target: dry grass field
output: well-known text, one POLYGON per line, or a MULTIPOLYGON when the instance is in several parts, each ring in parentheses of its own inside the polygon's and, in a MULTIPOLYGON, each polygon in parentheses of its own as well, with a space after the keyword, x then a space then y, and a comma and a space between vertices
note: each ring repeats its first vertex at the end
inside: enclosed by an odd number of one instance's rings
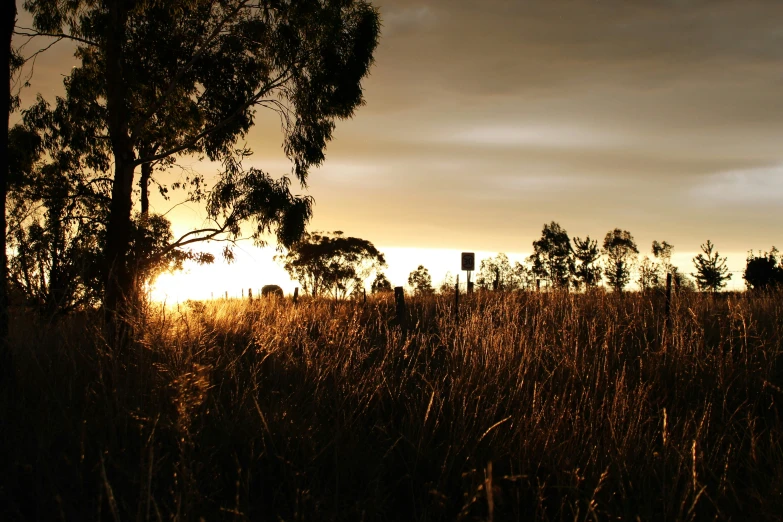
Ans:
POLYGON ((452 296, 408 297, 408 328, 398 326, 392 298, 374 296, 366 303, 318 301, 236 301, 192 304, 173 310, 151 309, 139 327, 136 345, 118 354, 107 349, 94 320, 82 315, 44 324, 21 314, 11 320, 17 384, 2 400, 3 440, 0 499, 2 520, 365 520, 369 521, 536 520, 589 521, 780 520, 783 509, 783 295, 762 296, 685 294, 675 297, 668 332, 661 294, 551 293, 476 294, 460 301, 461 320, 455 322, 452 296))

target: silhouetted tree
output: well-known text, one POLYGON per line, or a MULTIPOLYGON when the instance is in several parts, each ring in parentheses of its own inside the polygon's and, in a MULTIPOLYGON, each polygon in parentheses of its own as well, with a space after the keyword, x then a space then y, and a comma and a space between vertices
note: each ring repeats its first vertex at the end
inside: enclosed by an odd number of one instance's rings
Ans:
POLYGON ((330 233, 320 233, 306 234, 303 239, 292 245, 285 255, 276 256, 290 276, 301 284, 304 291, 315 297, 326 294, 336 299, 344 297, 363 285, 365 280, 386 265, 385 258, 370 241, 353 237, 346 237, 340 230, 330 233))
POLYGON ((603 244, 603 252, 607 259, 605 270, 606 277, 608 282, 615 292, 622 292, 624 288, 631 280, 631 270, 633 261, 638 253, 638 248, 631 234, 627 231, 617 228, 606 234, 603 244))
POLYGON ((39 33, 61 35, 78 43, 81 62, 66 78, 65 107, 88 114, 74 144, 74 151, 96 150, 110 159, 112 184, 104 254, 105 287, 104 304, 112 312, 125 307, 134 283, 130 259, 134 176, 137 166, 171 160, 178 154, 200 154, 227 166, 207 203, 210 216, 224 218, 216 226, 192 231, 175 243, 175 248, 224 234, 236 238, 243 221, 253 222, 256 241, 274 229, 279 243, 288 247, 301 237, 310 214, 311 200, 290 195, 287 179, 278 183, 260 170, 243 171, 234 144, 250 130, 258 107, 277 111, 283 123, 285 152, 294 164, 294 173, 303 185, 311 166, 321 164, 337 118, 347 118, 363 103, 361 81, 372 63, 380 26, 377 10, 360 0, 329 0, 322 2, 275 2, 268 0, 228 0, 220 2, 111 2, 32 0, 24 5, 34 14, 34 27, 39 33), (174 135, 158 136, 174 129, 174 135))
POLYGON ((569 237, 566 231, 557 223, 553 221, 543 226, 541 238, 533 242, 534 253, 530 257, 533 273, 539 278, 549 282, 551 286, 560 288, 568 286, 571 275, 574 271, 574 261, 569 237))
POLYGON ((8 266, 6 236, 6 200, 8 188, 9 165, 9 136, 7 131, 9 127, 9 111, 14 105, 11 95, 11 83, 12 71, 15 66, 11 42, 17 15, 16 0, 6 0, 2 9, 3 17, 7 19, 3 24, 3 52, 5 56, 3 69, 7 74, 0 81, 0 98, 3 104, 11 103, 2 110, 4 117, 3 131, 0 137, 0 159, 3 163, 0 167, 0 233, 0 286, 0 364, 3 368, 1 371, 4 378, 11 368, 10 353, 7 345, 9 320, 8 309, 8 266))
POLYGON ((573 238, 574 246, 574 258, 575 258, 573 283, 576 288, 584 287, 589 288, 597 286, 600 282, 602 277, 602 268, 598 263, 600 256, 600 250, 598 246, 597 240, 591 240, 588 235, 584 240, 578 237, 573 238))
POLYGON ((487 290, 491 290, 495 288, 495 281, 498 280, 498 290, 513 290, 519 288, 522 283, 519 272, 511 264, 505 253, 500 253, 494 258, 483 259, 480 264, 480 268, 476 280, 476 284, 481 288, 487 290))
POLYGON ((719 254, 714 248, 714 246, 709 239, 706 244, 701 245, 702 253, 692 259, 697 272, 692 274, 700 291, 716 292, 726 286, 726 282, 732 278, 726 266, 726 257, 720 258, 719 254))
POLYGON ((380 293, 385 293, 392 292, 393 288, 390 282, 384 273, 378 273, 373 281, 371 285, 371 293, 375 294, 380 293))
POLYGON ((443 280, 438 289, 441 294, 448 294, 454 292, 456 283, 454 275, 448 270, 445 275, 443 280))
POLYGON ((428 270, 423 265, 419 265, 418 268, 410 273, 408 279, 408 285, 413 288, 417 294, 430 294, 434 292, 431 277, 428 270))
POLYGON ((657 288, 661 285, 661 280, 662 268, 660 264, 653 261, 649 257, 645 256, 639 265, 638 275, 638 279, 637 281, 641 290, 644 291, 657 288))
POLYGON ((783 259, 779 260, 778 257, 779 251, 773 246, 771 251, 754 255, 752 251, 748 253, 743 277, 749 290, 754 290, 761 291, 783 286, 783 259))

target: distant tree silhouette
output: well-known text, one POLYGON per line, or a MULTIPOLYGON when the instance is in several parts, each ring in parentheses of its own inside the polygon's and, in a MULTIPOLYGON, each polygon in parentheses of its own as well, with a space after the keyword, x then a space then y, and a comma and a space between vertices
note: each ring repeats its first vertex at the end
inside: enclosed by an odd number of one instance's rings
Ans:
POLYGON ((498 281, 498 290, 511 290, 518 289, 526 283, 525 271, 525 267, 518 262, 513 266, 505 253, 500 253, 495 257, 482 260, 476 280, 478 287, 485 290, 494 290, 496 278, 498 281))
POLYGON ((578 237, 573 238, 574 247, 573 250, 575 259, 573 284, 577 288, 589 288, 597 286, 600 282, 602 277, 602 269, 598 262, 600 258, 600 250, 598 246, 597 240, 591 240, 588 235, 584 240, 578 237))
POLYGON ((442 282, 437 290, 442 294, 446 294, 454 292, 456 283, 454 275, 449 271, 447 271, 442 282))
POLYGON ((778 287, 783 287, 783 259, 778 259, 779 251, 773 246, 771 251, 753 255, 752 251, 748 253, 743 277, 749 290, 763 291, 778 287))
POLYGON ((639 264, 637 281, 641 290, 644 291, 657 288, 661 285, 662 277, 662 268, 660 264, 653 261, 646 255, 639 264))
POLYGON ((353 237, 346 237, 340 230, 330 233, 318 233, 306 234, 302 240, 294 244, 285 255, 276 257, 294 280, 300 282, 304 291, 315 297, 326 294, 336 299, 343 298, 362 285, 366 279, 386 265, 385 258, 370 241, 353 237))
POLYGON ((622 292, 624 288, 631 280, 631 271, 633 262, 638 252, 637 246, 630 232, 617 228, 607 233, 604 239, 603 246, 603 252, 607 259, 605 270, 606 277, 608 282, 615 292, 622 292))
POLYGON ((379 272, 376 276, 371 285, 371 293, 374 294, 392 292, 393 288, 390 282, 384 273, 379 272))
POLYGON ((717 292, 726 286, 726 282, 732 278, 726 266, 726 257, 720 258, 719 253, 714 248, 714 246, 709 239, 704 245, 701 245, 702 253, 692 259, 697 273, 692 274, 696 281, 698 288, 702 291, 717 292))
POLYGON ((432 285, 432 280, 428 270, 423 265, 419 265, 418 268, 410 273, 408 279, 408 285, 412 287, 417 294, 429 294, 434 292, 432 285))
POLYGON ((549 282, 551 287, 567 288, 570 281, 571 275, 574 271, 574 260, 569 236, 565 230, 557 223, 553 221, 543 226, 541 238, 533 242, 534 253, 530 257, 533 272, 535 276, 549 282))
POLYGON ((264 285, 261 290, 261 297, 266 298, 272 298, 283 299, 284 295, 282 288, 278 285, 264 285))

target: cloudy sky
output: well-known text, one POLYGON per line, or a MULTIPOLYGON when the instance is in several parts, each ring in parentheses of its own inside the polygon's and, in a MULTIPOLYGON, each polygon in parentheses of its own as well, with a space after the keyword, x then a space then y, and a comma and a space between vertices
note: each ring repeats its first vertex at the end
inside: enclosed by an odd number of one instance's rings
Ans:
MULTIPOLYGON (((312 230, 342 230, 388 249, 436 249, 526 253, 546 221, 559 221, 571 235, 599 237, 616 226, 629 230, 645 252, 653 239, 668 240, 682 256, 692 256, 709 237, 739 270, 748 250, 783 246, 783 34, 783 2, 755 0, 431 0, 378 0, 384 26, 372 74, 364 83, 367 104, 349 121, 339 123, 324 166, 312 172, 308 192, 317 199, 312 230)), ((279 126, 272 117, 262 117, 247 142, 255 152, 252 164, 283 175, 289 170, 280 150, 279 126)), ((54 53, 39 62, 41 79, 64 64, 54 53)), ((199 209, 181 209, 176 225, 185 229, 197 218, 199 209)), ((414 269, 416 250, 405 251, 414 269)), ((404 274, 412 268, 401 264, 393 270, 404 274)), ((33 90, 45 91, 47 86, 34 82, 33 90)), ((201 165, 207 174, 216 167, 201 165)))

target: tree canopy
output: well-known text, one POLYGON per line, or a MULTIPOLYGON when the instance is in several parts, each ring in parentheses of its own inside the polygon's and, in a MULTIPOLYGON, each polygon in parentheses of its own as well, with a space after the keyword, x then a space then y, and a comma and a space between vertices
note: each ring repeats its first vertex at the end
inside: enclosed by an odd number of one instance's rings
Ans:
POLYGON ((716 292, 725 287, 731 276, 726 265, 726 257, 721 258, 714 246, 709 239, 705 244, 701 245, 702 252, 692 259, 697 272, 693 275, 699 290, 703 291, 716 292))
POLYGON ((593 240, 588 236, 583 240, 576 236, 573 241, 574 245, 573 254, 575 259, 573 285, 578 288, 591 288, 596 286, 600 283, 602 276, 602 269, 598 262, 600 258, 600 250, 598 246, 597 240, 593 240))
POLYGON ((783 259, 779 260, 778 257, 779 251, 774 247, 768 252, 759 252, 755 256, 752 251, 748 253, 746 264, 743 274, 748 289, 760 291, 767 290, 777 287, 783 287, 783 259))
POLYGON ((343 298, 362 287, 366 279, 386 265, 384 255, 369 241, 358 238, 345 236, 340 230, 330 233, 317 233, 307 234, 299 241, 290 247, 285 255, 278 256, 278 260, 282 262, 284 268, 292 278, 300 283, 305 292, 314 297, 327 295, 336 299, 343 298))
POLYGON ((566 231, 557 223, 553 221, 543 226, 541 238, 533 242, 534 253, 530 257, 533 273, 539 278, 549 282, 550 286, 561 288, 568 286, 571 275, 574 271, 574 263, 570 239, 566 231))
POLYGON ((413 288, 417 294, 430 294, 434 292, 432 285, 432 280, 428 270, 423 265, 419 265, 416 270, 412 271, 409 275, 408 280, 408 285, 413 288))
POLYGON ((627 231, 616 228, 607 233, 604 239, 603 246, 603 252, 607 259, 605 270, 607 280, 612 288, 618 292, 622 292, 624 288, 631 280, 631 272, 632 264, 639 251, 632 235, 627 231))
POLYGON ((34 34, 56 35, 76 41, 80 63, 65 77, 66 97, 57 99, 51 112, 70 125, 54 129, 74 160, 98 176, 111 178, 103 255, 105 286, 104 305, 113 310, 132 294, 135 276, 131 267, 133 188, 137 166, 149 180, 152 165, 161 170, 171 166, 181 154, 196 154, 224 164, 224 172, 208 196, 198 190, 201 181, 196 177, 196 199, 205 201, 211 224, 170 242, 168 248, 181 248, 199 240, 239 237, 243 223, 252 224, 251 236, 259 243, 267 233, 274 233, 279 243, 289 247, 301 237, 311 214, 311 198, 290 194, 288 178, 277 179, 258 169, 243 169, 241 160, 248 152, 236 144, 253 126, 258 108, 276 111, 283 125, 282 148, 293 164, 293 174, 304 186, 310 167, 320 165, 338 119, 350 117, 363 102, 361 83, 372 63, 380 26, 377 10, 362 0, 327 0, 320 2, 279 2, 271 0, 252 0, 145 2, 94 2, 86 0, 27 0, 24 5, 34 16, 34 34))

